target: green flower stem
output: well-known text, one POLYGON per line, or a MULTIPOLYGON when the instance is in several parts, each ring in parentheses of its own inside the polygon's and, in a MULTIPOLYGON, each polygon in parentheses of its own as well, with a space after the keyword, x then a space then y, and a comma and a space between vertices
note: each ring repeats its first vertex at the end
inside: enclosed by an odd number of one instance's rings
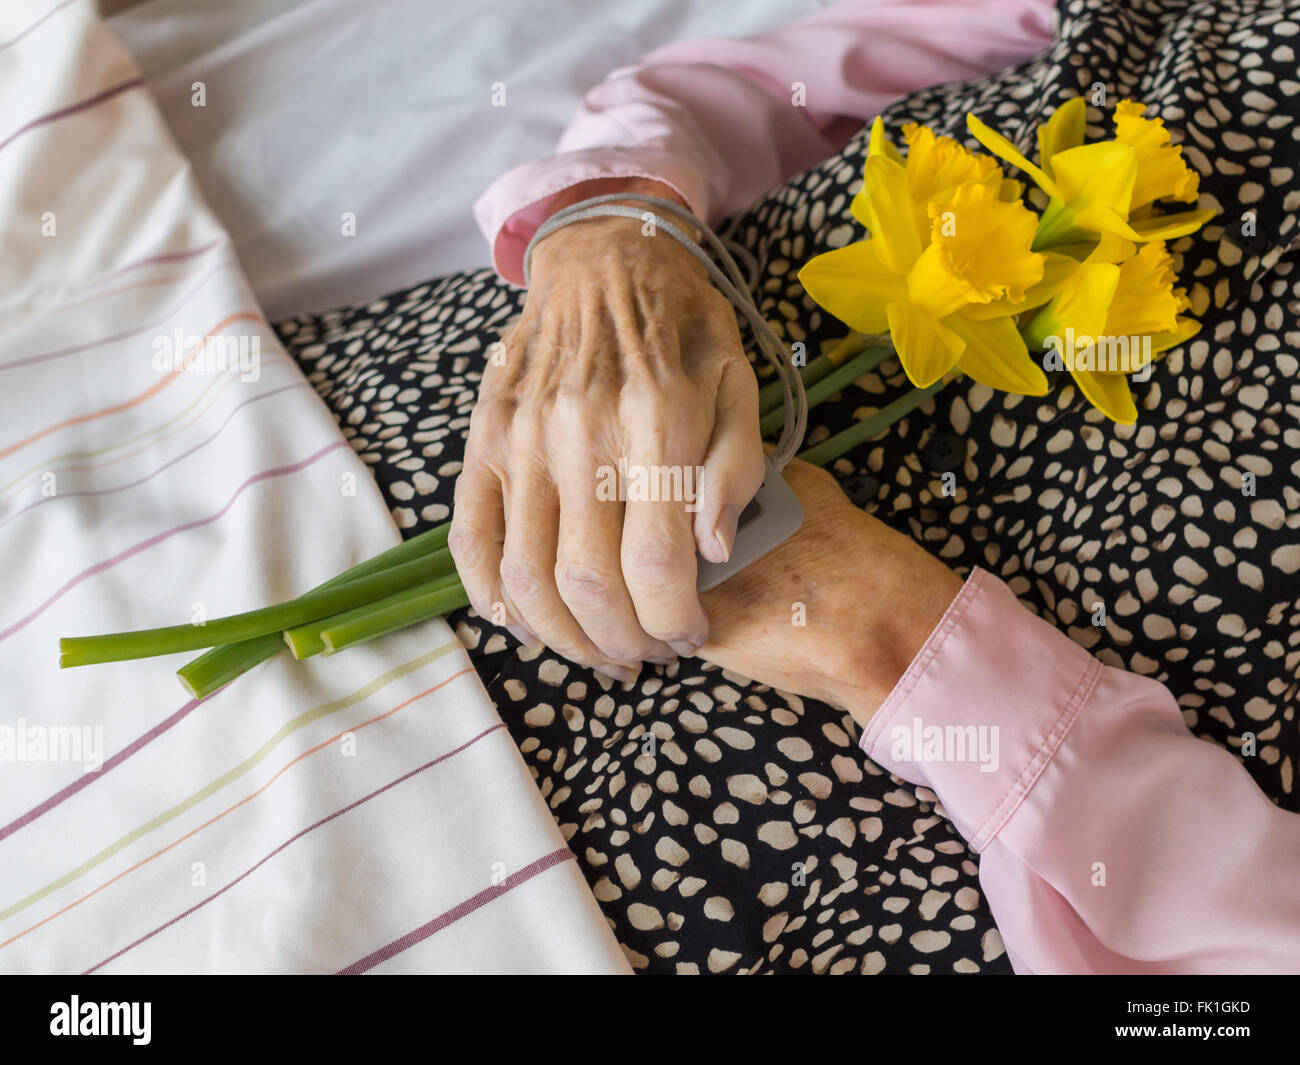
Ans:
MULTIPOLYGON (((296 659, 300 660, 324 653, 326 646, 321 635, 324 630, 346 625, 360 618, 364 618, 375 609, 384 604, 392 604, 398 597, 407 595, 416 589, 411 589, 359 607, 283 631, 281 635, 296 659)), ((451 573, 418 587, 425 588, 462 589, 461 580, 456 572, 451 573)))
POLYGON ((807 449, 798 456, 801 460, 824 467, 857 445, 877 436, 955 379, 955 375, 945 377, 924 389, 914 389, 871 415, 856 422, 849 428, 807 449))
MULTIPOLYGON (((285 645, 280 633, 272 633, 236 643, 215 647, 187 663, 176 672, 183 687, 195 698, 205 698, 234 679, 284 650, 285 645)), ((446 547, 450 526, 449 522, 404 541, 348 569, 316 587, 312 591, 334 588, 348 581, 378 573, 391 566, 411 560, 446 547)))
POLYGON ((210 621, 203 625, 190 624, 149 630, 62 639, 60 665, 64 668, 119 660, 142 658, 233 643, 272 633, 352 608, 444 575, 451 563, 449 550, 441 549, 420 558, 326 589, 317 590, 285 603, 210 621))
MULTIPOLYGON (((816 383, 850 358, 870 345, 870 337, 854 332, 837 342, 830 350, 819 356, 800 369, 800 376, 806 388, 816 383)), ((761 416, 784 407, 784 387, 778 379, 760 389, 759 409, 761 416)))
POLYGON ((262 635, 252 639, 213 648, 188 663, 176 672, 183 687, 195 699, 206 698, 239 676, 284 650, 284 643, 279 632, 262 635))
MULTIPOLYGON (((884 347, 872 347, 862 352, 810 386, 806 386, 807 400, 809 410, 841 390, 857 378, 874 369, 894 352, 884 347)), ((786 417, 782 407, 763 415, 760 421, 761 432, 765 436, 778 430, 784 423, 786 417)))
POLYGON ((443 615, 468 604, 468 597, 458 581, 453 587, 439 581, 432 581, 371 604, 367 608, 351 612, 353 617, 322 631, 321 638, 325 645, 324 654, 330 655, 355 645, 387 634, 413 624, 443 615))

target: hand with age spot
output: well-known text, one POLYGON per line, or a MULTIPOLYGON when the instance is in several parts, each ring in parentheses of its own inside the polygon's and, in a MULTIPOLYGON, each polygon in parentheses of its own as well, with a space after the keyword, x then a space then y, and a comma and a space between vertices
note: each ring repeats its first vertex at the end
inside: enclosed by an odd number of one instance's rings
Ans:
POLYGON ((700 657, 755 680, 845 709, 864 727, 905 671, 962 587, 962 580, 918 544, 852 505, 830 473, 795 459, 783 473, 804 504, 804 523, 795 535, 755 563, 703 595, 710 620, 710 638, 700 657), (804 625, 796 625, 796 604, 802 604, 804 625))
MULTIPOLYGON (((536 244, 531 265, 531 284, 521 316, 504 338, 504 360, 489 360, 471 422, 463 469, 458 479, 449 545, 472 606, 486 620, 502 620, 523 643, 542 643, 559 654, 625 682, 633 681, 644 660, 661 662, 696 653, 709 636, 709 623, 696 592, 696 552, 712 562, 726 561, 734 542, 739 514, 758 489, 765 473, 758 421, 758 387, 740 341, 734 310, 691 254, 667 234, 645 235, 640 220, 613 217, 587 220, 563 227, 536 244), (621 459, 631 468, 703 469, 694 513, 681 500, 616 502, 598 498, 602 471, 617 470, 621 459)), ((617 182, 618 189, 680 200, 666 185, 637 179, 617 182)), ((613 190, 599 181, 570 189, 568 203, 613 190)))

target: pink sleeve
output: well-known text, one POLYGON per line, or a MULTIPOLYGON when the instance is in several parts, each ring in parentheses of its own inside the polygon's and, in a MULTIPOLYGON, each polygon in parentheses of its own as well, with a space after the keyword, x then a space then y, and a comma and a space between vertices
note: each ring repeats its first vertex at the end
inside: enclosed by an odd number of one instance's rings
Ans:
POLYGON ((1050 41, 1053 0, 858 0, 837 5, 786 27, 748 38, 717 38, 675 44, 652 53, 638 64, 617 70, 587 95, 554 155, 513 169, 490 186, 475 205, 476 220, 492 246, 495 268, 509 281, 522 284, 522 254, 556 194, 577 183, 598 178, 639 177, 658 179, 674 188, 699 216, 715 219, 745 208, 764 192, 839 150, 863 123, 909 92, 942 82, 975 77, 1017 64, 1042 51, 1050 41))
POLYGON ((1300 971, 1300 817, 1272 805, 1232 754, 1189 733, 1173 697, 1159 682, 1103 665, 1059 631, 1021 606, 1005 584, 978 567, 862 736, 863 751, 890 771, 933 790, 960 832, 980 855, 980 879, 1017 973, 1268 973, 1300 971))

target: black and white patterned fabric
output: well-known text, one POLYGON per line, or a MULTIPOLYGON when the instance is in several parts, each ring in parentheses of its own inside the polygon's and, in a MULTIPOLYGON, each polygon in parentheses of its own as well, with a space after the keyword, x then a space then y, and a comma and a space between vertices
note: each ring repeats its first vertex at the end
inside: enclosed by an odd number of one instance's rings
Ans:
MULTIPOLYGON (((1110 664, 1161 680, 1175 695, 1193 732, 1238 754, 1262 790, 1287 809, 1299 811, 1297 692, 1300 658, 1300 273, 1297 269, 1300 4, 1292 0, 1073 0, 1060 4, 1058 37, 1045 56, 999 76, 918 92, 884 114, 896 142, 903 122, 921 122, 970 144, 963 120, 971 110, 1029 150, 1036 127, 1064 100, 1105 87, 1106 106, 1089 108, 1089 139, 1111 136, 1111 108, 1125 97, 1151 104, 1201 175, 1201 204, 1222 212, 1203 232, 1173 245, 1202 332, 1133 387, 1141 415, 1135 427, 1116 426, 1090 407, 1065 376, 1042 398, 1009 396, 960 380, 888 432, 833 464, 850 495, 887 523, 908 533, 964 576, 977 563, 1009 582, 1023 602, 1110 664), (942 493, 942 473, 955 473, 955 494, 942 493), (1090 624, 1096 604, 1105 604, 1106 626, 1090 624)), ((848 716, 691 660, 647 669, 630 692, 546 652, 523 655, 506 635, 464 610, 452 618, 635 969, 647 972, 1007 972, 1010 968, 971 854, 929 792, 891 777, 862 757, 848 716)), ((486 350, 520 310, 523 296, 483 270, 438 279, 357 307, 283 322, 277 329, 376 477, 408 535, 447 519, 486 350)), ((807 300, 794 274, 809 257, 863 236, 847 212, 864 164, 865 130, 842 153, 773 192, 730 228, 761 263, 760 308, 788 338, 816 346, 845 332, 807 300)), ((813 443, 908 387, 894 360, 814 411, 813 443)))

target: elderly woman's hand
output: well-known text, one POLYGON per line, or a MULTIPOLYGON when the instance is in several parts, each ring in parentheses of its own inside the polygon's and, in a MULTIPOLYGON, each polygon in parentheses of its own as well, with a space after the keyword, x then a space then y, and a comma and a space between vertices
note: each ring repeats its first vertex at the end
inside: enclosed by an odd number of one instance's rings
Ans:
MULTIPOLYGON (((449 545, 473 607, 485 618, 508 626, 524 642, 541 642, 566 657, 624 681, 633 679, 643 660, 660 661, 695 653, 708 637, 708 622, 696 592, 696 551, 713 562, 728 558, 741 512, 764 478, 756 380, 741 346, 734 311, 694 258, 668 235, 649 235, 637 219, 601 218, 568 225, 537 244, 531 266, 531 285, 520 320, 504 338, 499 358, 489 358, 458 482, 449 545), (621 469, 631 476, 667 469, 672 474, 661 483, 699 489, 698 499, 609 499, 621 469)), ((639 191, 673 195, 656 182, 639 191)))
POLYGON ((963 585, 963 581, 919 545, 851 505, 830 473, 796 460, 784 472, 805 507, 804 523, 793 538, 704 596, 712 633, 700 656, 752 679, 846 709, 864 726, 896 684, 963 585))

